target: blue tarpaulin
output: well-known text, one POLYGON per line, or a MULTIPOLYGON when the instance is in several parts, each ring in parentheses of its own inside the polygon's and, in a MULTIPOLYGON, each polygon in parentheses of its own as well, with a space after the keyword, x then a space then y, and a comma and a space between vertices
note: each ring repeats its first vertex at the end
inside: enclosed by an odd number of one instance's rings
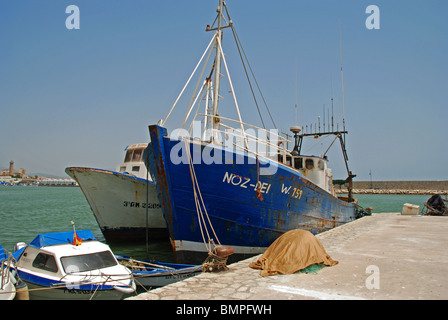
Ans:
MULTIPOLYGON (((74 236, 74 232, 73 231, 69 232, 61 232, 53 233, 39 234, 29 245, 34 247, 39 248, 47 246, 62 244, 73 243, 74 236)), ((80 230, 76 232, 77 236, 83 241, 90 240, 95 240, 94 236, 90 230, 80 230)))
POLYGON ((8 257, 7 253, 1 245, 0 246, 0 262, 4 260, 8 259, 8 257))

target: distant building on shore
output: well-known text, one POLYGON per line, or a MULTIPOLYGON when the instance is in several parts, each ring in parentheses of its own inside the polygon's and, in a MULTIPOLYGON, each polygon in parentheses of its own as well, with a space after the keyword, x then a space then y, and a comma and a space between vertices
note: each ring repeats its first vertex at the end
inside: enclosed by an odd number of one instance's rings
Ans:
POLYGON ((18 170, 14 170, 14 161, 10 161, 10 165, 8 169, 2 169, 0 172, 0 176, 6 176, 23 178, 27 177, 26 174, 26 170, 22 168, 21 168, 18 170))
POLYGON ((9 169, 0 169, 0 185, 25 185, 48 186, 78 186, 77 182, 72 179, 51 178, 40 176, 28 177, 25 169, 21 168, 18 170, 14 170, 14 161, 10 161, 9 169))

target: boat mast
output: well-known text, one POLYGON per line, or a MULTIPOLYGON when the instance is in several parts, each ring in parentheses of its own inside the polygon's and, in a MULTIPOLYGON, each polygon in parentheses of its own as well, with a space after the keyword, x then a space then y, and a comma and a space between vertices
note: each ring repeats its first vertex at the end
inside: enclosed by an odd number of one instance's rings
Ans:
POLYGON ((215 37, 215 47, 216 53, 214 65, 214 73, 215 71, 214 77, 213 96, 212 111, 213 109, 212 124, 213 133, 211 138, 213 142, 215 136, 214 132, 218 127, 219 120, 218 118, 218 113, 219 95, 220 87, 221 65, 221 51, 219 47, 219 40, 222 39, 222 28, 223 0, 219 0, 219 5, 217 9, 218 14, 217 19, 217 27, 215 37))

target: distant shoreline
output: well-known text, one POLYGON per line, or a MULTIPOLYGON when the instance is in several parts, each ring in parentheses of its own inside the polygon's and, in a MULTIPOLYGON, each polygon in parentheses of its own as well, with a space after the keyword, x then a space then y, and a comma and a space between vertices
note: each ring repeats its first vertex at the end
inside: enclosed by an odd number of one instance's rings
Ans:
MULTIPOLYGON (((411 195, 431 195, 435 194, 444 195, 448 195, 448 190, 394 190, 366 189, 353 189, 352 192, 354 194, 391 194, 398 195, 396 194, 411 195)), ((336 194, 344 194, 348 193, 347 189, 346 188, 336 189, 336 194)))
MULTIPOLYGON (((448 194, 448 181, 443 181, 353 181, 353 194, 398 194, 421 195, 431 195, 435 194, 446 195, 448 194)), ((347 184, 343 185, 335 185, 335 189, 337 194, 347 193, 347 184)))

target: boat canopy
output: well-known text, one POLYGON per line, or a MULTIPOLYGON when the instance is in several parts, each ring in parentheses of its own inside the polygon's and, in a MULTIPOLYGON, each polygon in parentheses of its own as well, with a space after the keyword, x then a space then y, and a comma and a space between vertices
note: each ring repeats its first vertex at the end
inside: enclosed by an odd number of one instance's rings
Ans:
MULTIPOLYGON (((73 230, 69 232, 61 232, 51 233, 39 234, 29 245, 36 248, 40 248, 48 246, 63 244, 69 244, 73 243, 74 234, 73 230)), ((94 240, 96 239, 90 230, 80 230, 75 233, 81 241, 94 240)))
POLYGON ((0 262, 7 259, 8 257, 7 253, 1 245, 0 246, 0 262))

